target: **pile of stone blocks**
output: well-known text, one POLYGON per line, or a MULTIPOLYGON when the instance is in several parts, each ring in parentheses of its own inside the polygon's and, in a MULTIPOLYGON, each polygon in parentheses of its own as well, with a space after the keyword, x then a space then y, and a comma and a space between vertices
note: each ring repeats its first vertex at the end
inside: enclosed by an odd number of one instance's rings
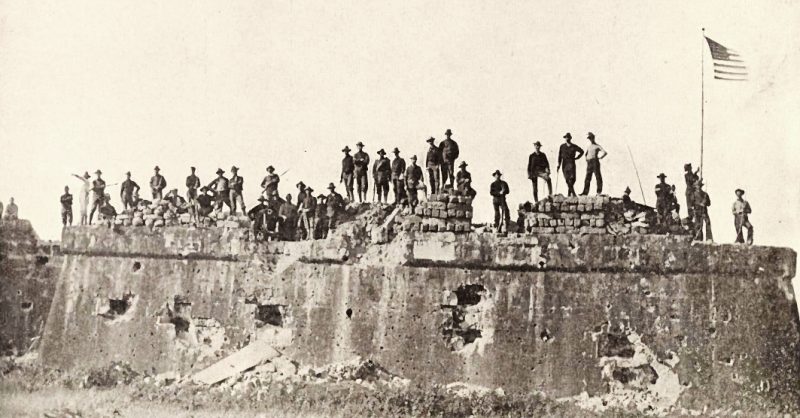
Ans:
POLYGON ((463 196, 460 192, 447 188, 441 193, 431 194, 426 201, 419 202, 414 211, 414 217, 408 225, 408 229, 426 232, 450 232, 463 233, 471 231, 471 223, 473 214, 472 199, 467 196, 463 196))
MULTIPOLYGON (((189 213, 179 213, 178 209, 165 200, 146 206, 139 206, 132 210, 128 210, 116 216, 114 224, 120 226, 142 226, 150 228, 158 228, 168 226, 189 226, 194 224, 189 213)), ((198 226, 211 227, 242 228, 250 228, 250 219, 245 215, 234 215, 224 212, 212 212, 210 215, 201 219, 198 226)))
POLYGON ((607 217, 607 211, 610 207, 611 198, 605 195, 593 196, 574 196, 566 197, 562 195, 553 195, 530 205, 530 211, 521 213, 524 223, 524 231, 533 234, 580 233, 602 234, 606 233, 607 217))

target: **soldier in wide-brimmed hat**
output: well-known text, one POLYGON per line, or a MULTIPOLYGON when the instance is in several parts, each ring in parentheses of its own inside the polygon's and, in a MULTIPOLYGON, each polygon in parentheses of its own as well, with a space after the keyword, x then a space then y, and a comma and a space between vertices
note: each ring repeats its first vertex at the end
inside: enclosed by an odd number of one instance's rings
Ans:
POLYGON ((135 208, 136 204, 134 196, 138 194, 140 187, 135 181, 131 179, 131 172, 129 171, 125 173, 126 179, 121 183, 120 188, 120 198, 122 202, 122 210, 125 211, 135 208))
POLYGON ((693 207, 695 239, 700 241, 704 240, 713 242, 713 238, 710 221, 710 218, 708 214, 708 208, 711 204, 709 195, 703 189, 704 183, 702 177, 696 181, 695 186, 693 199, 694 209, 693 207), (703 233, 704 225, 705 227, 705 237, 703 233))
POLYGON ((412 212, 416 207, 418 203, 418 191, 420 187, 424 187, 423 180, 423 172, 421 167, 417 163, 417 158, 415 154, 410 157, 410 163, 406 169, 404 177, 405 188, 411 208, 412 212))
POLYGON ((441 165, 441 169, 442 173, 441 177, 443 185, 448 181, 449 181, 450 186, 455 188, 454 179, 455 164, 460 152, 457 142, 451 138, 452 134, 451 130, 447 129, 445 133, 445 138, 439 145, 440 153, 442 158, 441 165))
POLYGON ((231 205, 231 214, 236 214, 239 207, 241 208, 242 214, 246 214, 246 209, 243 197, 243 177, 238 174, 239 168, 234 165, 231 168, 232 175, 229 181, 229 198, 231 205))
POLYGON ((589 131, 586 136, 590 143, 585 152, 587 165, 587 169, 584 184, 584 188, 581 195, 588 195, 591 182, 591 178, 594 173, 597 185, 597 193, 599 196, 602 192, 603 182, 601 170, 600 160, 606 157, 607 153, 602 146, 596 143, 595 134, 589 131))
POLYGON ((535 151, 529 155, 528 167, 527 168, 528 177, 532 184, 533 196, 535 202, 538 202, 538 179, 541 178, 546 182, 548 189, 548 195, 552 195, 552 183, 550 177, 550 166, 546 155, 541 150, 541 142, 539 141, 534 142, 535 151))
POLYGON ((405 186, 403 183, 403 178, 406 168, 406 162, 400 155, 400 151, 396 146, 393 150, 394 158, 391 163, 391 178, 394 196, 394 203, 396 204, 400 202, 400 190, 405 190, 405 186))
POLYGON ((370 158, 368 154, 363 151, 364 145, 360 140, 356 145, 359 150, 353 155, 354 171, 358 194, 359 202, 367 200, 368 180, 368 174, 370 158))
POLYGON ((167 187, 167 183, 164 177, 160 173, 160 167, 155 165, 154 170, 154 175, 151 177, 150 182, 152 197, 155 200, 161 200, 163 197, 163 190, 167 187))
POLYGON ((377 153, 380 157, 373 163, 373 177, 375 184, 375 191, 377 195, 377 199, 379 203, 384 202, 388 203, 389 184, 391 177, 391 165, 389 159, 385 157, 386 153, 382 148, 377 153))
POLYGON ((261 183, 261 186, 265 194, 268 198, 274 195, 278 194, 278 187, 280 180, 280 178, 278 174, 274 172, 275 168, 271 165, 266 167, 267 173, 261 183))
POLYGON ((584 151, 579 147, 571 142, 572 138, 571 134, 568 132, 562 137, 566 140, 560 147, 558 157, 557 170, 564 168, 563 169, 564 178, 568 188, 568 196, 576 196, 574 189, 574 184, 576 180, 576 166, 575 161, 579 159, 584 155, 584 151))
POLYGON ((430 188, 431 188, 431 193, 438 193, 442 187, 441 180, 442 154, 440 148, 435 145, 435 137, 430 137, 425 141, 430 145, 426 155, 426 167, 428 172, 430 188))
POLYGON ((670 185, 665 182, 667 176, 663 173, 660 173, 657 177, 661 181, 655 185, 657 219, 657 223, 661 225, 665 225, 669 223, 671 219, 669 215, 670 205, 670 192, 671 188, 670 185))
POLYGON ((217 176, 207 187, 214 192, 215 200, 215 209, 217 212, 221 212, 223 204, 231 208, 229 188, 229 180, 224 176, 225 170, 218 168, 216 171, 217 176))
POLYGON ((459 164, 459 170, 456 174, 456 182, 457 188, 461 193, 463 195, 472 198, 476 195, 476 191, 471 187, 472 178, 471 177, 471 173, 468 172, 466 168, 468 166, 467 162, 463 161, 459 164))
POLYGON ((505 231, 507 232, 510 221, 510 212, 506 201, 506 197, 510 191, 508 184, 502 180, 502 174, 498 169, 492 174, 495 179, 495 181, 490 184, 490 194, 493 199, 494 215, 494 226, 497 232, 501 232, 502 227, 503 224, 505 226, 505 231), (501 225, 501 218, 504 223, 501 225))
POLYGON ((89 214, 88 222, 91 226, 95 212, 99 210, 102 206, 105 199, 105 194, 106 182, 102 178, 102 171, 98 169, 95 173, 96 177, 92 182, 93 199, 92 208, 89 214))
POLYGON ((340 177, 340 183, 344 184, 348 199, 350 202, 354 201, 353 187, 354 183, 354 172, 355 168, 354 159, 350 154, 350 147, 346 146, 341 150, 344 154, 342 161, 342 165, 340 177))

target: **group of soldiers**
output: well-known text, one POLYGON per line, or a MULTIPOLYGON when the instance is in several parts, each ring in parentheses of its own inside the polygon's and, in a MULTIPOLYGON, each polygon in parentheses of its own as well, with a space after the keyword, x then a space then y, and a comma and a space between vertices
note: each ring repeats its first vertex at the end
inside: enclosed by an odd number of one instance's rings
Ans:
MULTIPOLYGON (((597 194, 601 194, 603 186, 600 161, 607 156, 607 152, 595 141, 595 135, 591 132, 587 132, 587 139, 590 143, 586 150, 572 143, 572 134, 568 132, 563 136, 564 142, 559 149, 557 167, 557 172, 561 169, 568 189, 568 196, 576 196, 574 185, 576 181, 576 161, 585 155, 587 167, 584 183, 584 188, 581 195, 588 195, 591 183, 592 175, 596 178, 597 194)), ((528 177, 532 183, 534 201, 539 201, 538 188, 538 179, 543 179, 548 187, 548 196, 553 194, 550 165, 546 155, 541 150, 541 142, 534 142, 535 151, 529 155, 527 171, 528 177)))
MULTIPOLYGON (((328 186, 329 194, 315 197, 312 189, 301 182, 296 186, 299 190, 297 205, 292 204, 292 194, 287 194, 285 199, 280 197, 278 189, 280 178, 272 165, 266 168, 267 173, 261 183, 262 192, 258 199, 259 203, 248 211, 245 205, 243 193, 244 180, 236 166, 232 166, 230 178, 225 176, 225 169, 217 169, 215 178, 208 185, 203 185, 194 167, 190 167, 190 173, 185 180, 186 198, 180 196, 176 188, 166 193, 167 182, 157 165, 149 183, 152 201, 143 199, 139 195, 141 188, 128 171, 124 181, 110 185, 103 179, 101 170, 97 170, 93 181, 87 171, 82 175, 72 174, 83 182, 81 193, 81 225, 92 224, 96 212, 106 219, 113 219, 118 211, 110 204, 111 196, 106 191, 107 187, 119 185, 123 212, 156 202, 166 201, 177 214, 189 213, 191 222, 196 225, 204 218, 221 211, 227 206, 231 215, 245 214, 252 219, 256 232, 266 237, 288 239, 308 239, 327 236, 328 231, 335 228, 337 216, 344 207, 345 202, 332 183, 328 186)), ((66 185, 65 192, 60 198, 63 226, 72 225, 73 197, 66 185)))
MULTIPOLYGON (((394 158, 390 161, 384 149, 377 150, 378 157, 372 164, 373 190, 373 201, 380 203, 388 203, 390 183, 394 197, 394 204, 407 204, 414 208, 420 200, 418 194, 420 190, 427 194, 422 168, 417 163, 417 155, 411 155, 409 165, 400 155, 400 151, 396 146, 393 150, 394 158)), ((466 168, 469 164, 461 162, 458 173, 454 170, 459 153, 458 143, 452 138, 452 131, 448 128, 445 133, 445 139, 436 145, 434 136, 425 141, 429 144, 425 164, 431 193, 438 193, 448 186, 459 190, 466 195, 474 197, 476 193, 471 186, 471 175, 466 168)), ((370 158, 368 153, 364 151, 365 145, 360 141, 356 144, 357 152, 351 156, 349 145, 342 149, 343 155, 340 182, 344 184, 348 200, 354 203, 355 199, 354 191, 358 191, 358 202, 368 201, 368 177, 370 158)))
MULTIPOLYGON (((695 240, 713 241, 713 237, 708 209, 711 204, 710 195, 703 189, 704 183, 699 175, 699 169, 693 170, 691 163, 686 163, 684 167, 684 176, 686 184, 685 198, 688 216, 687 220, 688 226, 695 240)), ((657 220, 659 226, 668 228, 671 224, 680 223, 679 211, 680 207, 675 191, 675 186, 666 183, 666 175, 662 173, 657 176, 660 181, 655 185, 657 220)), ((744 190, 736 189, 736 199, 733 204, 732 211, 734 218, 734 224, 737 234, 736 243, 753 244, 753 228, 749 220, 749 215, 752 211, 748 202, 743 198, 744 190), (747 240, 744 239, 743 229, 747 230, 747 240)))
MULTIPOLYGON (((347 202, 355 202, 355 190, 361 203, 368 200, 368 174, 370 159, 363 142, 357 142, 354 155, 348 146, 344 146, 340 181, 346 189, 346 199, 336 191, 333 182, 328 185, 329 194, 314 195, 314 190, 302 182, 298 183, 297 205, 293 204, 291 195, 281 198, 278 191, 280 177, 271 165, 266 168, 267 173, 261 183, 262 192, 255 207, 247 211, 244 203, 243 190, 244 179, 238 173, 238 167, 232 166, 230 179, 221 168, 216 171, 217 177, 204 187, 192 166, 185 182, 187 199, 179 196, 176 188, 164 195, 167 182, 156 165, 149 184, 153 201, 166 200, 181 213, 189 213, 195 223, 226 206, 234 216, 240 211, 254 220, 254 228, 266 235, 288 239, 309 239, 325 237, 330 230, 335 229, 337 221, 347 202)), ((392 160, 386 157, 385 149, 380 149, 372 166, 373 188, 373 201, 387 204, 391 184, 395 204, 410 206, 413 210, 419 202, 419 190, 427 195, 422 166, 417 165, 417 155, 410 156, 408 165, 395 146, 392 160)), ((473 199, 477 193, 472 187, 472 176, 463 160, 455 170, 460 148, 452 136, 452 131, 447 128, 444 140, 437 145, 434 136, 425 141, 429 144, 425 164, 431 193, 439 193, 448 188, 455 189, 473 199)), ((563 172, 569 196, 575 196, 576 161, 585 156, 587 166, 582 195, 588 195, 592 177, 596 179, 597 194, 601 194, 603 187, 600 160, 609 155, 596 141, 593 132, 586 133, 589 144, 585 150, 572 143, 572 136, 568 131, 558 153, 557 172, 563 172)), ((713 240, 708 212, 710 198, 703 188, 703 181, 689 164, 685 164, 686 196, 689 223, 696 240, 713 240)), ((83 182, 81 193, 81 224, 91 224, 96 211, 106 217, 117 216, 101 173, 98 169, 92 182, 88 173, 74 176, 83 182)), ((655 188, 657 221, 662 226, 679 222, 679 205, 674 186, 666 183, 663 172, 655 188)), ((534 201, 538 201, 538 179, 544 180, 548 188, 548 196, 553 194, 550 165, 546 155, 541 150, 542 143, 536 141, 528 160, 527 173, 532 185, 534 201)), ((489 189, 494 209, 494 225, 497 230, 511 222, 506 197, 511 191, 497 169, 489 189)), ((744 242, 743 229, 748 231, 747 243, 753 243, 753 229, 748 219, 750 204, 743 199, 744 191, 737 188, 733 211, 738 242, 744 242)), ((127 172, 124 181, 120 183, 120 197, 125 211, 150 202, 139 198, 140 187, 127 172)), ((72 196, 67 186, 61 198, 62 221, 65 226, 72 224, 72 196)), ((626 188, 623 200, 630 202, 630 188, 626 188)))

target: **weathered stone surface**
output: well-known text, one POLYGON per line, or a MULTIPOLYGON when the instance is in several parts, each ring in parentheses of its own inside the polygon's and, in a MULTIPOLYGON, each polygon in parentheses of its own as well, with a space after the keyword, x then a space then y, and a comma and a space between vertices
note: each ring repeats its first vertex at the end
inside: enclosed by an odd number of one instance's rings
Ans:
POLYGON ((41 334, 48 314, 62 260, 58 253, 54 253, 48 248, 38 248, 37 235, 27 220, 4 221, 0 225, 0 355, 21 354, 26 352, 41 334))
POLYGON ((250 342, 264 324, 292 329, 293 341, 282 352, 303 364, 320 365, 360 357, 374 359, 393 373, 408 378, 446 383, 457 381, 515 391, 541 390, 552 396, 602 402, 609 394, 622 394, 637 404, 664 410, 681 406, 701 410, 708 405, 754 411, 797 410, 800 400, 796 383, 800 377, 800 324, 790 280, 795 272, 796 253, 784 248, 694 244, 683 238, 662 236, 556 235, 545 237, 498 237, 490 234, 402 233, 385 245, 365 245, 367 236, 343 227, 339 237, 311 243, 252 244, 242 230, 127 231, 118 238, 109 230, 72 229, 65 232, 66 258, 43 340, 42 357, 47 364, 68 368, 97 366, 124 359, 140 370, 194 372, 250 342), (98 314, 98 308, 127 295, 134 295, 137 302, 112 319, 98 314), (212 320, 225 336, 216 346, 205 337, 200 322, 212 320), (187 322, 161 321, 165 304, 187 322))

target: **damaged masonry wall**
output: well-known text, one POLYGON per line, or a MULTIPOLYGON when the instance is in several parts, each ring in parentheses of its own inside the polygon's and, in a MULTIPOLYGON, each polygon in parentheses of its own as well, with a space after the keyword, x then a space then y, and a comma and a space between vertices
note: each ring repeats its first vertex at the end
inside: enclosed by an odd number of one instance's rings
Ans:
POLYGON ((385 245, 366 245, 366 234, 344 233, 325 241, 253 243, 245 230, 167 228, 162 232, 76 228, 66 230, 62 246, 66 258, 43 339, 42 359, 50 365, 68 368, 92 367, 123 359, 141 371, 197 371, 248 344, 266 327, 289 328, 293 342, 284 352, 302 364, 319 365, 358 357, 371 358, 402 377, 445 383, 459 381, 514 391, 540 390, 551 396, 603 406, 611 399, 628 399, 643 411, 659 411, 680 406, 694 409, 727 407, 746 410, 797 409, 800 404, 796 387, 800 374, 800 325, 790 281, 795 272, 795 252, 784 248, 697 245, 681 237, 652 236, 552 235, 533 237, 498 237, 487 234, 446 234, 402 233, 385 245))
POLYGON ((42 333, 45 321, 49 312, 57 277, 61 268, 62 258, 56 253, 38 248, 36 234, 28 220, 4 220, 0 225, 0 355, 22 355, 35 345, 42 333))

